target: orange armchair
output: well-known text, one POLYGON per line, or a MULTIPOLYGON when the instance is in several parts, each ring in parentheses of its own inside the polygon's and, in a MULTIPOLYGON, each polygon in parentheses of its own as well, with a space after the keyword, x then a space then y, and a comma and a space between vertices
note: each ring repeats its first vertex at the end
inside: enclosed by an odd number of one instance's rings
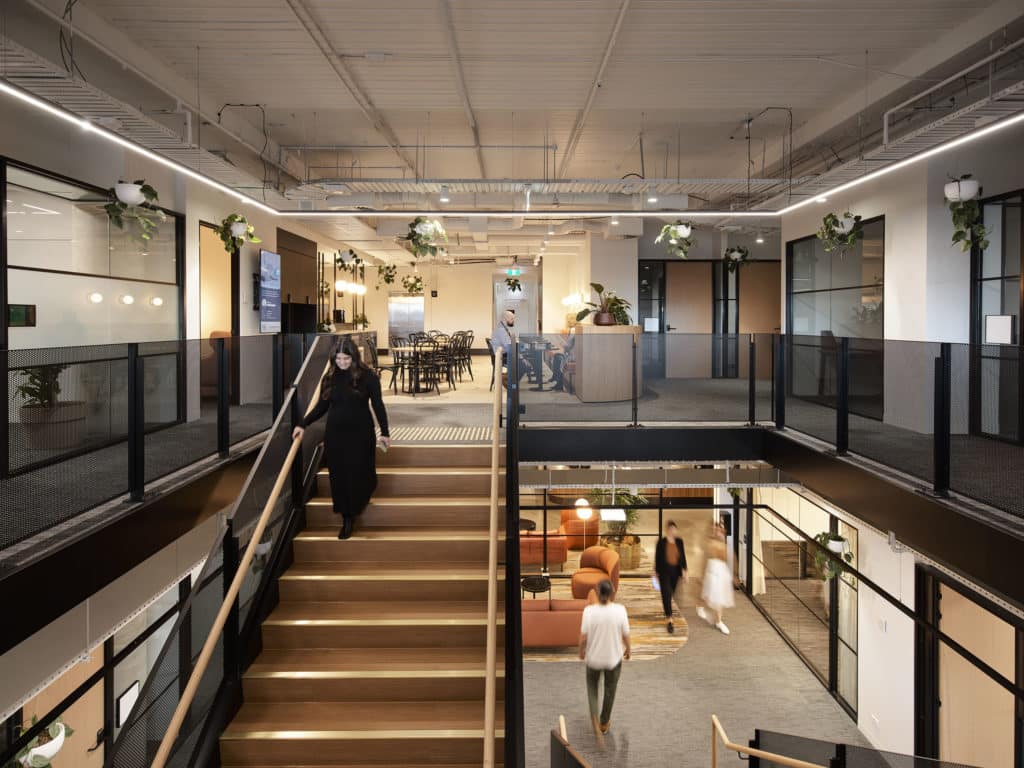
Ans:
MULTIPOLYGON (((542 533, 520 533, 520 565, 544 565, 544 537, 542 533)), ((549 532, 547 539, 547 564, 550 571, 561 572, 567 559, 567 545, 566 538, 553 532, 549 532)))
POLYGON ((582 599, 603 580, 608 579, 612 582, 613 588, 617 591, 620 573, 620 559, 618 553, 609 548, 601 546, 592 546, 584 550, 580 559, 580 568, 572 574, 571 583, 573 596, 577 599, 582 599))
POLYGON ((600 521, 596 513, 588 520, 583 520, 577 517, 575 508, 561 511, 561 523, 558 532, 566 537, 568 549, 583 549, 588 543, 596 544, 599 531, 600 521))

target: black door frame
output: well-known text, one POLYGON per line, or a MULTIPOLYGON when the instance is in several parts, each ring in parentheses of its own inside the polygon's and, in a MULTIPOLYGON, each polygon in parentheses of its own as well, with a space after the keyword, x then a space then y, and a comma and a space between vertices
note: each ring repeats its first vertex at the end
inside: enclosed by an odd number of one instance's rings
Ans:
MULTIPOLYGON (((1007 438, 982 431, 981 418, 981 372, 983 333, 981 312, 982 266, 982 251, 976 247, 972 247, 970 256, 971 270, 970 303, 970 331, 968 421, 969 434, 1017 445, 1024 444, 1024 408, 1018 408, 1017 441, 1007 438)), ((1022 253, 1018 279, 1019 291, 1017 312, 1018 324, 1016 345, 1020 359, 1024 360, 1024 253, 1022 253)), ((985 207, 1015 197, 1024 199, 1024 188, 979 200, 983 223, 985 207)), ((1024 372, 1018 371, 1018 401, 1024 404, 1024 372)), ((1024 210, 1022 210, 1020 241, 1024 249, 1024 210)), ((1001 205, 1002 228, 1005 232, 1005 205, 1001 205)), ((1015 204, 1024 208, 1024 202, 1015 204)))
POLYGON ((1024 768, 1024 621, 1001 606, 935 567, 919 562, 915 568, 915 612, 918 619, 915 626, 915 755, 939 760, 941 701, 939 695, 940 671, 940 644, 946 642, 947 646, 982 673, 1015 695, 1014 742, 1013 768, 1024 768), (942 632, 941 619, 941 586, 952 589, 1012 626, 1015 631, 1015 665, 1014 680, 1008 680, 966 649, 949 643, 942 632))

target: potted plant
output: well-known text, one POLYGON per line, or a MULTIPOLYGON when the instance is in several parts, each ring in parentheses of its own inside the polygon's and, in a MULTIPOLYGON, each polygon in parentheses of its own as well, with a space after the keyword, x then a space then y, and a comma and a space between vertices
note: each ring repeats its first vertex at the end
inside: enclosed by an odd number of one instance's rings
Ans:
POLYGON ((829 552, 847 563, 852 563, 853 555, 850 550, 848 541, 842 536, 828 532, 821 532, 814 537, 814 541, 820 546, 814 550, 814 562, 816 570, 820 573, 822 580, 827 582, 842 572, 842 568, 835 558, 828 556, 829 552))
POLYGON ((986 228, 981 222, 981 208, 976 198, 980 192, 980 184, 968 174, 945 185, 944 194, 947 199, 954 229, 951 242, 955 245, 959 244, 963 253, 968 253, 974 246, 984 251, 989 245, 986 228))
POLYGON ((166 214, 153 204, 158 201, 158 194, 154 188, 146 184, 144 180, 138 180, 130 183, 121 181, 107 191, 108 201, 104 206, 110 222, 120 229, 125 229, 126 224, 130 224, 133 235, 144 245, 156 235, 159 225, 166 221, 166 214))
POLYGON ((659 235, 655 240, 656 245, 665 241, 668 254, 679 258, 686 259, 689 250, 696 244, 696 240, 691 237, 693 224, 678 220, 673 223, 663 226, 659 235))
POLYGON ((416 217, 409 225, 409 232, 400 239, 408 242, 410 250, 416 258, 425 257, 435 257, 445 249, 437 243, 442 241, 447 242, 447 235, 439 220, 429 220, 424 217, 416 217))
POLYGON ((750 257, 750 251, 746 247, 740 246, 731 246, 726 249, 723 255, 723 259, 729 272, 733 272, 748 261, 750 257))
POLYGON ((322 321, 318 323, 317 330, 318 333, 333 333, 333 324, 326 321, 322 321))
POLYGON ((633 494, 625 489, 614 489, 610 491, 599 489, 593 489, 590 495, 593 503, 603 506, 622 506, 625 514, 625 521, 607 521, 608 533, 600 539, 600 543, 616 551, 620 558, 620 567, 624 570, 635 569, 639 567, 642 554, 642 544, 639 536, 629 533, 639 517, 636 507, 647 504, 647 498, 638 494, 633 494))
POLYGON ((336 267, 351 274, 354 279, 364 280, 365 276, 365 264, 360 256, 350 249, 346 253, 350 258, 346 259, 344 254, 338 253, 335 260, 336 267))
POLYGON ((82 401, 58 402, 61 389, 59 376, 68 366, 54 364, 22 369, 24 381, 15 388, 16 394, 25 401, 19 409, 19 421, 25 427, 28 448, 32 450, 48 450, 74 447, 81 443, 86 416, 86 403, 82 401))
POLYGON ((832 211, 823 218, 822 225, 817 234, 818 239, 822 241, 825 252, 839 251, 841 258, 845 255, 846 250, 854 245, 863 238, 863 225, 861 216, 855 216, 848 211, 840 217, 832 211))
POLYGON ((978 180, 973 179, 971 174, 965 174, 958 178, 950 177, 950 181, 944 185, 944 195, 946 200, 950 202, 965 202, 975 199, 980 193, 980 184, 978 180))
MULTIPOLYGON (((49 768, 53 759, 63 747, 66 739, 73 735, 74 731, 58 717, 46 728, 16 754, 16 761, 27 768, 49 768)), ((22 734, 38 722, 38 717, 33 715, 30 726, 20 728, 22 734)))
POLYGON ((256 236, 254 228, 245 217, 237 213, 232 213, 223 220, 216 230, 226 250, 229 254, 241 249, 247 242, 257 244, 263 241, 256 236))
POLYGON ((365 330, 368 326, 369 322, 368 318, 365 313, 356 313, 353 318, 352 321, 355 327, 365 330))
POLYGON ((522 288, 520 279, 515 277, 506 277, 505 282, 507 288, 510 293, 521 292, 522 288))
POLYGON ((579 311, 576 316, 576 321, 580 322, 592 313, 594 314, 594 324, 599 326, 624 325, 630 325, 630 318, 627 310, 631 307, 630 302, 618 296, 612 291, 605 292, 604 286, 597 283, 591 283, 591 288, 598 294, 599 303, 585 302, 590 308, 585 308, 579 311))
POLYGON ((424 288, 424 281, 422 275, 416 274, 407 275, 402 278, 401 283, 408 293, 415 295, 423 294, 424 288))
POLYGON ((395 281, 397 273, 397 267, 394 265, 383 265, 378 268, 378 281, 376 287, 379 291, 381 284, 392 285, 395 281))

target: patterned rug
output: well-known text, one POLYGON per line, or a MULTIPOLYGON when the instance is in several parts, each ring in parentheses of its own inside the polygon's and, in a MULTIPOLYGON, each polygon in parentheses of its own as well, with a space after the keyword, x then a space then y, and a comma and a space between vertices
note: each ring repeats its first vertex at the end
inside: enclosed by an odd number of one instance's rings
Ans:
MULTIPOLYGON (((688 641, 689 627, 686 619, 679 615, 678 607, 674 607, 674 634, 668 634, 665 624, 660 595, 647 579, 621 579, 617 600, 626 606, 630 624, 632 657, 635 661, 650 660, 674 654, 688 641)), ((574 647, 560 649, 525 649, 523 656, 525 661, 578 662, 578 649, 574 647)), ((568 579, 555 579, 552 586, 552 599, 571 599, 571 586, 568 579)), ((542 594, 535 599, 545 599, 542 594)), ((691 611, 689 601, 686 608, 691 611)), ((526 600, 534 599, 527 595, 526 600)))

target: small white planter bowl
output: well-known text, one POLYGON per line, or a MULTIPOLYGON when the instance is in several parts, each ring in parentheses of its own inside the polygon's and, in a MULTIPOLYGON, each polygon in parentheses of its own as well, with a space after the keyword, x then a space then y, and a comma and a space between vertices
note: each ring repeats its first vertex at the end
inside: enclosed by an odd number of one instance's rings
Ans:
POLYGON ((137 206, 145 202, 145 197, 141 189, 141 185, 132 183, 118 183, 115 187, 115 193, 119 201, 127 205, 137 206))
POLYGON ((838 555, 844 554, 847 545, 847 541, 842 541, 830 540, 827 545, 827 548, 832 552, 838 555))
POLYGON ((949 202, 968 201, 977 197, 980 192, 980 183, 974 179, 967 179, 947 183, 944 187, 944 196, 949 202))
POLYGON ((58 736, 45 744, 31 749, 21 760, 22 766, 30 766, 33 758, 40 757, 50 760, 57 755, 62 748, 65 740, 65 726, 59 723, 59 732, 58 736))
POLYGON ((230 225, 230 231, 232 235, 237 238, 241 238, 245 236, 249 225, 245 222, 235 222, 230 225))

